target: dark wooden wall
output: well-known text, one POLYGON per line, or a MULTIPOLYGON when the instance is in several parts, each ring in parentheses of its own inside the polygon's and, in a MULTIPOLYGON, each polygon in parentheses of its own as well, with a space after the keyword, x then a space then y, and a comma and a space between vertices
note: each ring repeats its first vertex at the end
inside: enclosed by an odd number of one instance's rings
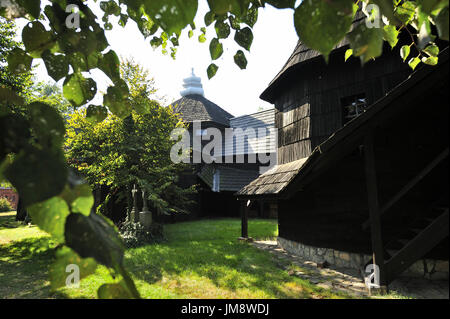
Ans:
MULTIPOLYGON (((361 225, 369 218, 366 185, 364 173, 364 158, 358 147, 335 162, 310 184, 287 200, 279 200, 279 231, 280 237, 319 247, 327 247, 345 251, 371 253, 370 230, 363 231, 361 225)), ((378 183, 379 201, 381 206, 389 200, 421 170, 439 154, 449 146, 448 107, 449 96, 448 88, 449 84, 448 79, 420 95, 413 103, 405 107, 405 111, 380 124, 375 130, 375 161, 378 183)), ((391 241, 404 231, 414 220, 430 215, 433 203, 439 201, 448 207, 449 182, 448 177, 448 157, 386 213, 382 218, 382 235, 384 244, 391 241)), ((448 237, 426 256, 429 258, 448 259, 448 237)))
POLYGON ((397 51, 391 51, 389 47, 385 49, 384 55, 362 67, 359 58, 352 57, 345 63, 344 58, 345 49, 341 49, 331 54, 328 66, 322 57, 305 63, 289 71, 275 100, 276 114, 275 124, 278 129, 278 162, 281 164, 309 156, 313 149, 342 126, 341 99, 353 95, 364 93, 369 105, 379 99, 408 76, 411 72, 408 66, 402 62, 397 51))

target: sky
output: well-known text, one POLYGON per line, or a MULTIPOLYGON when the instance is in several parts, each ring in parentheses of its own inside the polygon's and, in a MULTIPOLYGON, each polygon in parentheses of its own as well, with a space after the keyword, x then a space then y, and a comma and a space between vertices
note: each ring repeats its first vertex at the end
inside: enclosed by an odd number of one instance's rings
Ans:
MULTIPOLYGON (((124 29, 116 23, 111 31, 106 31, 106 36, 112 48, 120 57, 131 58, 149 70, 158 91, 157 95, 162 98, 163 104, 167 105, 180 98, 180 92, 182 88, 183 79, 189 76, 193 67, 196 75, 201 77, 206 99, 207 98, 235 116, 254 113, 262 108, 266 109, 274 106, 258 98, 284 65, 294 49, 298 39, 293 22, 293 10, 287 9, 282 10, 273 8, 269 5, 259 9, 258 21, 253 29, 254 39, 249 53, 233 41, 234 33, 232 32, 228 39, 222 40, 224 48, 224 55, 214 62, 219 68, 215 76, 209 81, 206 72, 208 65, 212 62, 209 53, 209 42, 215 35, 213 25, 207 28, 207 41, 203 43, 198 42, 199 28, 204 25, 203 16, 209 9, 206 0, 200 0, 195 22, 197 29, 190 40, 187 35, 187 29, 183 30, 175 61, 168 55, 162 55, 161 49, 153 50, 150 44, 151 37, 144 39, 134 22, 130 19, 124 29), (245 52, 248 62, 247 68, 243 71, 234 63, 233 56, 239 48, 245 52)), ((101 92, 106 92, 107 86, 111 84, 108 78, 99 70, 91 70, 91 76, 97 81, 98 93, 91 103, 99 105, 102 101, 101 92)), ((38 60, 37 76, 39 80, 54 82, 48 75, 43 65, 42 60, 38 60)), ((103 13, 98 6, 98 2, 89 1, 89 6, 98 17, 100 24, 103 13)), ((19 24, 19 31, 26 22, 22 20, 19 24)), ((112 18, 111 22, 117 22, 112 18)))

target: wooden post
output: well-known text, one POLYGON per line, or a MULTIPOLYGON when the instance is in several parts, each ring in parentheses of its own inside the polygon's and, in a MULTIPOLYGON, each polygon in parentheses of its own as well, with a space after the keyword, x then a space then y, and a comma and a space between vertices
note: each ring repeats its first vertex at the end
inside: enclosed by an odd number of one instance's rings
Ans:
POLYGON ((241 237, 246 239, 247 237, 248 239, 248 207, 247 202, 243 200, 242 202, 241 200, 241 237))
POLYGON ((365 172, 367 188, 369 212, 371 229, 371 236, 373 255, 373 264, 378 266, 379 271, 380 287, 382 291, 387 289, 384 259, 383 254, 383 246, 381 232, 380 211, 378 199, 378 195, 377 180, 375 162, 373 130, 366 135, 364 144, 365 172))
POLYGON ((260 200, 259 202, 260 210, 260 216, 258 217, 263 218, 267 218, 265 217, 265 213, 264 204, 265 204, 264 200, 260 200))

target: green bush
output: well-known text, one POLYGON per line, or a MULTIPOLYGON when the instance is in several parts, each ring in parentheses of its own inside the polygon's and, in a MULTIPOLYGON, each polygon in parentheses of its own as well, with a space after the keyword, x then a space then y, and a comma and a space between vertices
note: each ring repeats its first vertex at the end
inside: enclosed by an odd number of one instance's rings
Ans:
POLYGON ((0 197, 0 212, 7 212, 12 211, 14 210, 11 204, 8 200, 7 198, 0 197))
POLYGON ((119 227, 119 232, 124 242, 126 247, 131 248, 138 247, 147 244, 158 243, 166 240, 164 239, 163 224, 153 223, 148 231, 140 222, 129 221, 128 216, 125 221, 119 227))

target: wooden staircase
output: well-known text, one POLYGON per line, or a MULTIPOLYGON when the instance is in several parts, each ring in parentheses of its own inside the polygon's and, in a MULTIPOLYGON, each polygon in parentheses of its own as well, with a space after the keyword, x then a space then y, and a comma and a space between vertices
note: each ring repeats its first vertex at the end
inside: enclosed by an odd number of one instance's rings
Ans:
MULTIPOLYGON (((448 194, 443 195, 442 199, 431 204, 431 208, 424 217, 419 218, 408 225, 407 230, 400 232, 396 238, 385 245, 381 237, 381 218, 393 205, 399 201, 427 176, 441 163, 449 157, 449 148, 445 149, 427 165, 390 199, 383 205, 379 205, 375 163, 374 159, 373 136, 367 135, 365 142, 365 165, 370 219, 361 225, 364 230, 370 227, 372 243, 373 257, 366 265, 376 263, 379 270, 380 288, 386 287, 397 277, 415 262, 423 257, 449 235, 449 215, 448 194)), ((366 278, 373 278, 373 274, 366 278)))
MULTIPOLYGON (((449 207, 433 207, 430 214, 425 217, 422 217, 412 222, 405 231, 399 234, 398 238, 391 241, 384 246, 384 253, 385 259, 384 264, 384 268, 386 279, 386 284, 390 283, 413 264, 422 258, 439 243, 449 235, 449 207)), ((372 258, 365 266, 373 263, 372 258)))
POLYGON ((386 280, 388 284, 408 268, 415 262, 420 259, 444 239, 449 235, 449 209, 448 208, 433 208, 433 215, 422 218, 416 221, 397 239, 389 243, 385 246, 386 254, 385 268, 386 276, 386 280))

